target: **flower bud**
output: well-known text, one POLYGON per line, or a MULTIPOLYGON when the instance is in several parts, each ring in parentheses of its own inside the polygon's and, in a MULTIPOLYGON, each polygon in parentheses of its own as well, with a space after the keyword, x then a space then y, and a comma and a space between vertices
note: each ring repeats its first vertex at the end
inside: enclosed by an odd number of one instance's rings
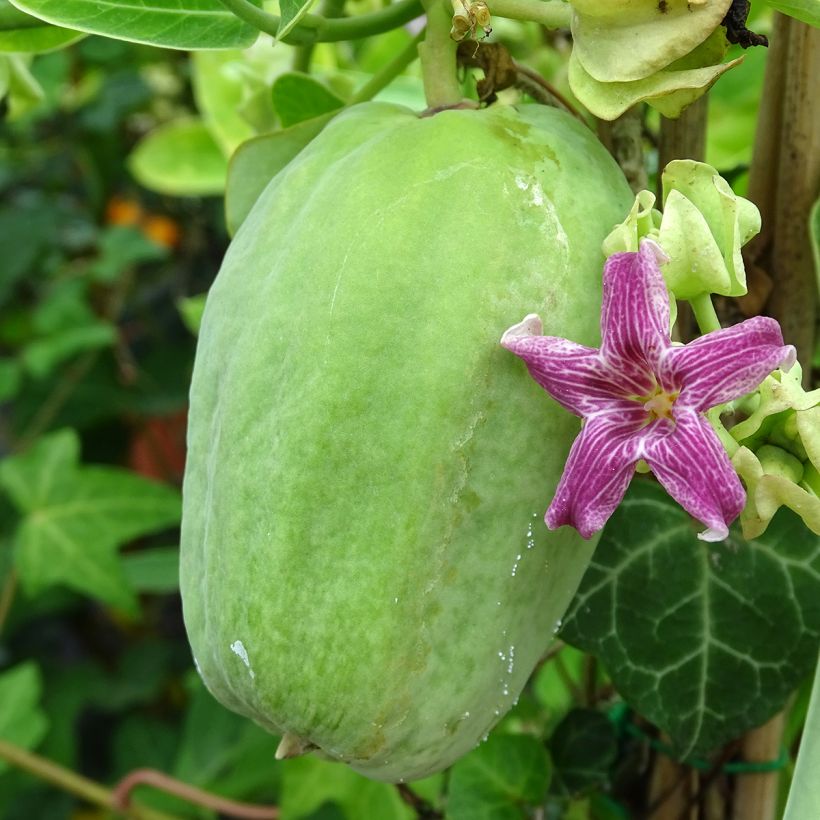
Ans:
POLYGON ((783 449, 772 445, 764 445, 755 452, 765 475, 780 476, 796 484, 800 482, 803 476, 803 465, 795 456, 783 449))

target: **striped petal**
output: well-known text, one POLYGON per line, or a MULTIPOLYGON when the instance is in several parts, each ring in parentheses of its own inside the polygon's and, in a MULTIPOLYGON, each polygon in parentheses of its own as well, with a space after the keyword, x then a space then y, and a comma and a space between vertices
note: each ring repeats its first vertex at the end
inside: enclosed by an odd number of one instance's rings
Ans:
POLYGON ((598 351, 561 338, 540 335, 542 328, 541 320, 536 314, 529 314, 523 321, 507 330, 502 337, 501 344, 523 360, 535 381, 566 409, 578 416, 585 416, 608 407, 624 393, 617 387, 619 383, 598 351))
POLYGON ((601 320, 602 354, 615 368, 642 373, 653 370, 663 354, 670 346, 669 326, 670 310, 667 290, 658 262, 665 260, 659 247, 650 240, 643 240, 637 253, 623 253, 611 255, 604 266, 602 316, 601 320))
POLYGON ((699 411, 705 411, 712 407, 735 399, 756 389, 766 376, 781 365, 787 370, 795 361, 795 348, 784 344, 779 324, 773 319, 766 317, 755 317, 730 327, 709 333, 682 347, 668 348, 659 367, 659 375, 662 383, 680 388, 679 406, 699 411))
POLYGON ((667 491, 683 508, 708 527, 698 537, 706 541, 719 541, 728 537, 728 526, 740 513, 745 504, 745 492, 724 448, 714 431, 705 419, 693 411, 675 412, 675 425, 664 428, 663 433, 646 437, 644 444, 644 457, 658 480, 667 491))
POLYGON ((561 480, 546 515, 547 526, 552 530, 564 525, 573 526, 586 539, 602 528, 622 499, 633 474, 637 461, 641 458, 642 440, 641 429, 646 421, 646 412, 633 402, 624 401, 607 414, 596 415, 588 419, 572 446, 561 480))

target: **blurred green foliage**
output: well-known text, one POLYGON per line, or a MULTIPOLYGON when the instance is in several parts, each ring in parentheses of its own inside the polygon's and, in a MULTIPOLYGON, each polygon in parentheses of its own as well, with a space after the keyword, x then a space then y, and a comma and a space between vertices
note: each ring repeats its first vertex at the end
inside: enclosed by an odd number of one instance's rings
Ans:
MULTIPOLYGON (((356 43, 275 49, 264 37, 252 49, 183 54, 44 26, 0 36, 0 455, 0 737, 108 785, 137 768, 151 767, 226 797, 280 806, 284 820, 395 820, 414 817, 459 820, 514 820, 532 816, 578 818, 630 817, 646 803, 642 775, 656 733, 623 702, 601 662, 560 641, 539 666, 517 704, 487 740, 448 771, 402 789, 366 780, 345 767, 313 757, 275 762, 276 738, 217 704, 192 668, 177 590, 178 502, 184 456, 185 411, 195 339, 208 289, 228 241, 221 198, 227 180, 227 222, 235 231, 270 177, 318 133, 326 120, 412 39, 403 28, 356 43), (71 45, 33 58, 24 52, 61 46, 71 45)), ((711 92, 707 160, 743 188, 766 57, 761 49, 721 80, 711 92)), ((0 763, 0 818, 12 820, 100 817, 68 794, 0 763)), ((498 20, 495 32, 514 56, 539 71, 567 98, 567 40, 533 25, 498 20)), ((208 811, 143 787, 134 792, 138 802, 181 818, 215 817, 208 811)), ((421 108, 424 102, 416 66, 381 91, 380 98, 421 108)), ((106 22, 88 23, 89 0, 72 0, 62 9, 83 32, 106 22)), ((245 26, 222 29, 219 44, 236 49, 250 41, 245 26)), ((618 615, 639 607, 645 586, 637 582, 620 597, 618 615)), ((145 39, 156 39, 155 18, 144 16, 145 39)), ((797 735, 808 698, 804 693, 791 736, 797 735)), ((647 162, 656 162, 651 119, 647 162)), ((465 91, 475 97, 474 75, 465 74, 465 91)), ((754 26, 765 31, 768 19, 757 9, 754 26)), ((612 674, 623 675, 625 661, 613 658, 612 674)), ((623 526, 641 529, 646 520, 640 515, 623 526)))

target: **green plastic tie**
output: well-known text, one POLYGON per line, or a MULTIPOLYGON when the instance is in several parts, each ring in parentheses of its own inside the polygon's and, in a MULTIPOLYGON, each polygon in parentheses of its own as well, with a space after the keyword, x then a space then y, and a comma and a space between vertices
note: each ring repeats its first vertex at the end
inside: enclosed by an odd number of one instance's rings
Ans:
MULTIPOLYGON (((625 704, 617 704, 608 713, 610 719, 620 731, 647 742, 651 748, 665 755, 681 765, 688 766, 699 771, 710 771, 715 767, 708 761, 698 758, 693 758, 682 761, 674 754, 671 746, 649 735, 639 727, 627 719, 631 712, 625 704)), ((776 759, 767 761, 742 761, 728 762, 719 768, 724 774, 744 774, 765 773, 782 770, 789 762, 788 750, 782 746, 780 753, 776 759)))

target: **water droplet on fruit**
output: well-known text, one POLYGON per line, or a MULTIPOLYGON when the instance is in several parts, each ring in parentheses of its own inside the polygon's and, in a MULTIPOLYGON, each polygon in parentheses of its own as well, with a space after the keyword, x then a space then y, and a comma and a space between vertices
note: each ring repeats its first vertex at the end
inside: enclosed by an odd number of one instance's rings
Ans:
POLYGON ((252 669, 250 663, 248 653, 242 641, 236 639, 230 646, 231 651, 239 657, 247 668, 249 672, 251 679, 255 679, 255 673, 252 669))

